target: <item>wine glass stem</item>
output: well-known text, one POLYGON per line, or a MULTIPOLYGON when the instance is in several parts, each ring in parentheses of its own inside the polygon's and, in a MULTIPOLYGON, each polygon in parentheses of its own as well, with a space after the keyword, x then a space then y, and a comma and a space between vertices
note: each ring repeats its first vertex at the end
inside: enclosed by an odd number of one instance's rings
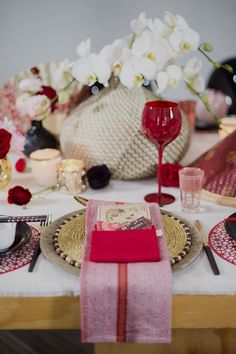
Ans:
POLYGON ((163 145, 159 145, 158 150, 158 203, 161 207, 161 179, 162 163, 163 149, 163 145))

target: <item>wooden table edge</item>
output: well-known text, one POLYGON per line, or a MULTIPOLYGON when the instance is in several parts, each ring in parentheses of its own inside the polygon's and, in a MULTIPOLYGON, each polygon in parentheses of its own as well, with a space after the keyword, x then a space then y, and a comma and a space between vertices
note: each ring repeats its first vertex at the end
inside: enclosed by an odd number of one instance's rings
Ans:
MULTIPOLYGON (((0 297, 0 329, 80 329, 80 296, 57 296, 55 297, 0 297)), ((232 295, 173 295, 172 306, 172 329, 197 329, 217 328, 221 329, 226 328, 236 328, 236 296, 232 295)))

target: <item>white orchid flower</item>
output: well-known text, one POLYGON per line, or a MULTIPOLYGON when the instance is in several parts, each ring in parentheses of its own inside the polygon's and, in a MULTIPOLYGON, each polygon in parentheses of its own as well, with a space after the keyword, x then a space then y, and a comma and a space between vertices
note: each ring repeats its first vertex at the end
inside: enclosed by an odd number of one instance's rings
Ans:
POLYGON ((169 39, 169 41, 173 49, 177 52, 181 52, 186 53, 192 51, 197 50, 198 46, 199 46, 200 38, 199 34, 193 30, 189 28, 185 29, 181 29, 177 28, 170 34, 169 39))
POLYGON ((189 79, 199 73, 202 67, 202 61, 201 59, 197 57, 192 57, 194 58, 189 59, 185 65, 183 72, 184 77, 187 79, 189 79))
POLYGON ((180 29, 186 29, 189 27, 185 19, 181 16, 177 14, 178 15, 173 15, 173 14, 167 11, 164 13, 164 17, 163 19, 164 23, 168 26, 171 32, 173 32, 176 27, 180 29))
POLYGON ((57 69, 54 71, 52 80, 53 82, 53 86, 58 89, 61 90, 62 90, 71 83, 72 79, 71 68, 71 64, 68 59, 65 59, 65 60, 61 62, 57 69))
POLYGON ((159 38, 154 38, 153 34, 149 31, 145 31, 142 35, 135 40, 131 49, 133 54, 138 57, 145 57, 151 61, 153 61, 156 65, 158 69, 161 69, 165 63, 166 63, 170 60, 172 56, 172 52, 170 47, 167 41, 159 38))
POLYGON ((199 75, 202 66, 202 62, 200 58, 196 57, 192 57, 194 58, 189 59, 185 66, 183 70, 183 79, 189 86, 191 92, 191 87, 196 91, 201 93, 204 89, 204 81, 203 77, 199 75))
POLYGON ((78 56, 82 58, 87 57, 90 55, 91 51, 91 41, 89 37, 87 40, 81 42, 78 46, 76 51, 78 56))
POLYGON ((173 88, 171 89, 176 88, 182 76, 182 71, 180 67, 175 65, 169 65, 166 69, 166 71, 162 71, 158 72, 157 77, 158 92, 160 93, 162 92, 168 87, 173 88))
POLYGON ((34 93, 36 93, 40 91, 42 86, 42 82, 39 78, 35 78, 34 77, 30 78, 27 78, 20 81, 19 85, 19 89, 22 91, 26 91, 34 93))
POLYGON ((72 69, 72 73, 75 78, 82 84, 86 85, 91 86, 97 81, 105 86, 108 86, 108 81, 111 75, 111 68, 107 61, 101 56, 97 54, 92 54, 86 58, 82 58, 77 61, 73 66, 72 69))
POLYGON ((199 93, 203 92, 205 88, 205 82, 203 77, 202 76, 197 74, 196 76, 195 74, 195 77, 188 81, 185 82, 188 82, 189 86, 188 87, 190 90, 191 92, 191 88, 195 91, 199 93))
POLYGON ((119 74, 120 81, 126 86, 130 88, 134 86, 136 86, 140 87, 143 83, 144 79, 150 80, 154 78, 155 77, 156 69, 155 62, 151 61, 144 57, 137 57, 127 52, 126 52, 123 57, 130 58, 124 62, 122 66, 121 70, 119 74))
POLYGON ((157 19, 151 20, 149 21, 148 25, 149 29, 153 32, 154 36, 158 38, 165 39, 167 38, 169 34, 169 30, 166 24, 163 23, 160 19, 156 18, 157 19))
POLYGON ((149 20, 147 19, 146 14, 147 13, 143 12, 139 15, 139 18, 137 19, 133 19, 130 24, 130 26, 135 35, 141 35, 145 28, 148 23, 149 20))

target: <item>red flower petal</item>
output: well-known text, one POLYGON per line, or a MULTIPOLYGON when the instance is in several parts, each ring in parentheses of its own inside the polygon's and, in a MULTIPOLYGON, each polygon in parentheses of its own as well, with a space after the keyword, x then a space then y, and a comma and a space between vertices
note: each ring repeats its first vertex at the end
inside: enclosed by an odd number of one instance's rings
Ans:
POLYGON ((20 159, 16 162, 15 167, 16 171, 20 173, 24 172, 24 171, 26 167, 26 160, 22 158, 20 159))

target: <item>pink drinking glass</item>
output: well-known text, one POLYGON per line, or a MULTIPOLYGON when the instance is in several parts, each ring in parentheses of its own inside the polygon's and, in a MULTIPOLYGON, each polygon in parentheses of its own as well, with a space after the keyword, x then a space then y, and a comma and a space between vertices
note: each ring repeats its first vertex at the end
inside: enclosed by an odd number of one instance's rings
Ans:
POLYGON ((165 101, 155 101, 147 102, 145 105, 142 116, 142 125, 144 133, 149 140, 155 144, 158 148, 158 193, 154 193, 146 195, 144 199, 148 202, 156 202, 161 206, 169 204, 175 201, 175 197, 169 194, 161 193, 161 183, 162 177, 161 172, 163 151, 166 145, 167 145, 177 137, 180 131, 181 127, 181 115, 178 103, 169 101, 165 101))

